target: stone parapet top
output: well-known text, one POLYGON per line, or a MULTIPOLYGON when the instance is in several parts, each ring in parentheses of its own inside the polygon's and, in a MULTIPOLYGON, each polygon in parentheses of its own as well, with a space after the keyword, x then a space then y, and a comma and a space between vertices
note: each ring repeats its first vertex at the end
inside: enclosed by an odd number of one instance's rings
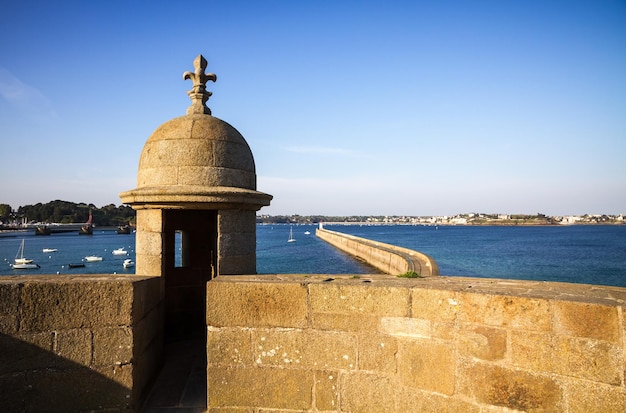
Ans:
POLYGON ((218 277, 210 282, 253 283, 274 283, 327 284, 357 285, 366 284, 378 287, 394 287, 415 288, 454 291, 470 293, 513 296, 540 299, 547 299, 591 303, 612 306, 626 306, 626 288, 610 286, 524 280, 446 276, 436 276, 417 278, 405 278, 384 274, 368 275, 358 274, 354 275, 346 274, 339 275, 317 274, 269 274, 265 275, 246 275, 218 277))
POLYGON ((44 274, 40 275, 20 275, 0 276, 0 284, 26 283, 30 283, 34 282, 39 283, 58 283, 77 282, 112 281, 124 281, 133 282, 153 278, 150 276, 146 276, 111 274, 44 274))

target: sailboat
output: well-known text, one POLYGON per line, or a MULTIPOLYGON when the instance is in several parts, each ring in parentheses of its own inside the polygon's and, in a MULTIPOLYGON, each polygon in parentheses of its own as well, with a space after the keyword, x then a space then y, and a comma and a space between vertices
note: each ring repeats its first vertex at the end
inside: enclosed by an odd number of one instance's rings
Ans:
POLYGON ((89 211, 89 217, 87 222, 81 227, 79 231, 79 235, 91 235, 93 234, 92 215, 91 208, 89 211))
POLYGON ((23 239, 19 249, 14 260, 16 262, 10 266, 14 269, 36 269, 41 267, 37 264, 33 263, 33 259, 24 258, 24 248, 25 240, 23 239))
POLYGON ((296 242, 296 240, 293 236, 293 228, 291 225, 290 230, 288 242, 296 242))
POLYGON ((24 257, 24 250, 25 240, 23 239, 18 251, 14 260, 16 265, 17 264, 29 264, 33 262, 33 259, 25 258, 24 257))

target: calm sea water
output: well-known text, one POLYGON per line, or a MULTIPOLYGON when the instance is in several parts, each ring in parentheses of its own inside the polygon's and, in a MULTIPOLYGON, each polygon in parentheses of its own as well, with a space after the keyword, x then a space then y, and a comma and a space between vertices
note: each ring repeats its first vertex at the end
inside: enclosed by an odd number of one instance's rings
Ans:
POLYGON ((434 258, 438 264, 442 275, 557 281, 609 285, 626 287, 626 226, 540 226, 534 227, 512 226, 340 226, 325 225, 325 228, 416 250, 427 254, 434 258))
MULTIPOLYGON (((626 226, 557 226, 535 227, 409 226, 367 226, 326 224, 325 228, 420 251, 429 255, 437 261, 442 275, 541 280, 610 285, 626 287, 626 226)), ((93 236, 82 236, 72 233, 35 236, 32 232, 10 236, 0 235, 0 275, 23 274, 90 273, 134 273, 134 269, 124 269, 121 262, 126 258, 134 258, 135 234, 121 235, 111 230, 103 231, 95 229, 93 236), (42 267, 37 270, 14 270, 9 267, 14 258, 22 239, 26 241, 26 256, 34 259, 42 267), (101 255, 103 262, 86 263, 84 268, 69 269, 66 264, 80 262, 87 255, 101 255), (111 255, 112 249, 123 247, 130 253, 127 257, 111 255), (43 253, 42 248, 58 248, 58 253, 43 253)), ((293 225, 296 242, 288 243, 290 225, 258 225, 257 230, 257 272, 264 274, 275 273, 370 274, 372 269, 315 237, 315 225, 293 225)))
POLYGON ((76 274, 113 273, 134 273, 134 268, 124 269, 122 264, 125 259, 130 258, 134 260, 135 234, 117 234, 115 230, 99 230, 95 228, 92 236, 80 235, 76 232, 55 234, 47 236, 34 236, 34 230, 26 232, 0 234, 0 275, 41 274, 72 273, 76 274), (25 257, 33 259, 35 263, 40 264, 40 269, 27 269, 14 270, 8 265, 13 263, 23 238, 25 242, 25 257), (95 255, 103 257, 103 261, 88 263, 83 261, 84 256, 95 255), (129 252, 127 256, 112 255, 112 250, 122 248, 129 252), (81 263, 85 264, 85 268, 68 268, 68 264, 74 264, 81 263), (42 252, 43 248, 56 248, 58 252, 48 253, 42 252))

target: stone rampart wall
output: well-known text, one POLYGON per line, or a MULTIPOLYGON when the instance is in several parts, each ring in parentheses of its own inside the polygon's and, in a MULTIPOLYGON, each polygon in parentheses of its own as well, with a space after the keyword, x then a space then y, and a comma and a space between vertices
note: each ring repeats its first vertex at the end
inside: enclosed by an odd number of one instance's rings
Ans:
POLYGON ((625 318, 626 289, 584 285, 454 277, 431 277, 419 279, 402 279, 388 275, 342 276, 269 275, 217 277, 207 285, 208 364, 208 403, 210 412, 255 412, 259 411, 302 412, 440 412, 479 413, 512 411, 586 413, 626 412, 625 363, 625 318))
POLYGON ((423 276, 439 275, 439 270, 435 260, 423 253, 405 248, 366 239, 334 231, 330 231, 325 229, 316 229, 316 236, 343 251, 353 256, 366 262, 386 274, 398 275, 411 271, 423 276))
POLYGON ((0 403, 3 412, 30 412, 137 411, 151 377, 159 366, 162 349, 162 310, 160 304, 161 290, 159 278, 116 275, 46 275, 42 276, 12 276, 0 277, 0 403))

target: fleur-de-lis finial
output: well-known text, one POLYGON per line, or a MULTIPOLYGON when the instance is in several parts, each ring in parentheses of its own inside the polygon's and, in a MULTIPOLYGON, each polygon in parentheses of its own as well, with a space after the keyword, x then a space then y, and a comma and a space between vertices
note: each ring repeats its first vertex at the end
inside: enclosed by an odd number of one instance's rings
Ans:
POLYGON ((216 75, 212 73, 204 73, 207 66, 207 61, 202 55, 198 55, 194 61, 194 72, 187 71, 183 73, 183 80, 191 79, 193 82, 193 87, 187 93, 193 102, 187 110, 187 114, 211 114, 210 109, 205 105, 212 93, 206 90, 206 82, 210 80, 214 82, 217 80, 216 75))

